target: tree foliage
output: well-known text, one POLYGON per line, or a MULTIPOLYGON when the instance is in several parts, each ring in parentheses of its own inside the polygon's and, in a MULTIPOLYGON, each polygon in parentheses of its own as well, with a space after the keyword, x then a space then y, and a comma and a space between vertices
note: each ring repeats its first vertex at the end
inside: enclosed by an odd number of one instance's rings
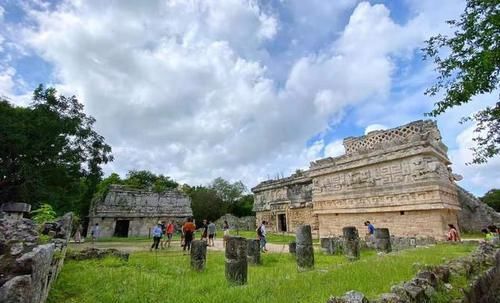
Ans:
MULTIPOLYGON (((500 51, 500 5, 498 0, 467 0, 466 8, 459 20, 452 20, 447 22, 456 30, 452 36, 438 35, 430 38, 424 50, 426 59, 433 59, 439 75, 435 84, 427 90, 426 94, 433 96, 444 90, 443 98, 435 104, 435 108, 428 114, 432 116, 440 115, 450 108, 467 103, 475 96, 499 91, 500 51), (443 53, 448 55, 443 57, 443 53)), ((469 117, 465 117, 463 121, 470 120, 476 122, 474 156, 472 163, 483 163, 500 152, 500 107, 499 94, 491 94, 491 98, 496 98, 496 105, 492 107, 486 107, 469 117)))
POLYGON ((492 189, 486 193, 480 200, 485 203, 489 206, 496 210, 494 211, 500 212, 500 189, 492 189))
POLYGON ((56 216, 56 212, 55 212, 50 204, 44 203, 37 209, 33 211, 32 210, 33 218, 33 219, 36 223, 41 224, 55 220, 56 216))
POLYGON ((245 194, 246 188, 241 181, 232 183, 219 177, 214 180, 207 186, 198 186, 192 187, 186 184, 181 186, 181 190, 190 196, 192 200, 192 205, 193 215, 197 223, 201 223, 203 219, 215 220, 227 213, 231 213, 239 217, 253 215, 252 209, 253 207, 253 194, 245 194))
POLYGON ((102 175, 101 165, 112 160, 111 147, 105 143, 104 138, 93 129, 95 119, 85 114, 82 105, 75 96, 69 97, 58 95, 54 88, 45 88, 41 85, 34 91, 32 104, 28 107, 17 107, 4 100, 0 100, 0 176, 0 201, 18 201, 28 203, 36 207, 43 201, 50 201, 55 210, 60 212, 74 210, 85 216, 93 193, 102 175))

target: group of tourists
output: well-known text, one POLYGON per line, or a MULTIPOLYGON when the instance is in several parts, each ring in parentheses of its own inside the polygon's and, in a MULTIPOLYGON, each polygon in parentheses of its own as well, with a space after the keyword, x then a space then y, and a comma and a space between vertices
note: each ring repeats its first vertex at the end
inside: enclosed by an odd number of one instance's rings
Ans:
POLYGON ((153 243, 150 249, 151 250, 155 249, 156 250, 160 248, 163 249, 166 247, 170 247, 172 238, 175 231, 175 226, 173 221, 172 220, 167 224, 165 224, 165 221, 158 221, 158 224, 154 227, 152 232, 153 238, 153 243))
MULTIPOLYGON (((173 220, 166 226, 165 222, 159 221, 152 231, 153 237, 153 243, 150 250, 168 247, 170 246, 173 235, 176 229, 173 220)), ((194 240, 196 229, 196 225, 193 218, 189 217, 182 225, 181 230, 181 246, 184 251, 190 251, 192 241, 194 240)), ((201 240, 206 241, 208 246, 215 246, 216 228, 217 230, 215 223, 205 219, 202 224, 201 231, 201 240)), ((224 247, 225 245, 226 238, 229 234, 229 225, 227 221, 224 221, 223 229, 224 233, 224 247)))

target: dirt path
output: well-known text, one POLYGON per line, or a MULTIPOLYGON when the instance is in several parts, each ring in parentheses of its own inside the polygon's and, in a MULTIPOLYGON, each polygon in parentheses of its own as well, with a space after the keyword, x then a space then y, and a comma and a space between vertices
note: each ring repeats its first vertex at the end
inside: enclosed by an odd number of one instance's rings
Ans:
MULTIPOLYGON (((96 242, 93 244, 89 242, 81 243, 70 243, 70 249, 81 250, 92 247, 104 249, 107 248, 113 248, 128 252, 148 251, 151 247, 152 241, 147 241, 139 240, 135 242, 131 241, 125 241, 121 242, 117 241, 101 242, 96 242)), ((266 247, 269 253, 281 253, 288 252, 288 244, 279 244, 267 243, 266 247)), ((223 243, 222 240, 217 239, 213 242, 215 242, 215 246, 209 246, 207 250, 214 251, 224 251, 223 243)), ((179 251, 183 249, 180 245, 180 241, 172 241, 171 247, 164 249, 174 251, 179 251)))

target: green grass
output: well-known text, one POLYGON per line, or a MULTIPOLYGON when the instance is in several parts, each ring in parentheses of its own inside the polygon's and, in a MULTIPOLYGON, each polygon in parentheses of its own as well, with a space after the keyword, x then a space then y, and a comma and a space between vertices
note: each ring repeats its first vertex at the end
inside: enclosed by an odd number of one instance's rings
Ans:
POLYGON ((236 287, 227 285, 224 275, 224 256, 222 252, 208 251, 206 271, 199 273, 191 270, 189 264, 189 256, 184 256, 179 252, 161 251, 157 253, 141 252, 132 254, 128 263, 112 258, 103 260, 67 261, 49 296, 48 302, 201 302, 279 302, 325 302, 330 295, 340 295, 351 289, 362 291, 369 297, 375 297, 380 293, 389 291, 391 285, 411 278, 418 269, 415 263, 424 264, 438 264, 450 259, 466 255, 475 248, 471 245, 444 245, 410 250, 384 256, 378 256, 371 250, 363 251, 361 260, 356 262, 348 262, 341 256, 315 255, 316 263, 313 271, 297 273, 295 259, 290 254, 263 254, 263 266, 249 266, 248 285, 236 287))
MULTIPOLYGON (((286 244, 295 241, 295 235, 286 234, 268 233, 267 232, 266 239, 268 243, 281 244, 286 244)), ((254 231, 241 231, 237 232, 236 230, 230 230, 230 234, 233 235, 237 235, 247 238, 257 238, 257 233, 254 231)))
MULTIPOLYGON (((105 238, 99 238, 97 242, 143 242, 152 241, 152 238, 144 237, 107 237, 105 238)), ((295 236, 287 234, 278 234, 268 233, 266 238, 268 243, 283 244, 288 243, 295 240, 295 236)), ((230 233, 232 235, 239 235, 246 238, 256 238, 256 231, 241 231, 231 230, 230 233)), ((173 237, 173 241, 180 241, 180 233, 176 233, 173 237)), ((195 239, 199 239, 201 236, 201 232, 196 232, 195 239)), ((216 236, 216 238, 222 238, 222 232, 219 232, 216 236)), ((320 240, 313 240, 314 243, 316 243, 320 240)))

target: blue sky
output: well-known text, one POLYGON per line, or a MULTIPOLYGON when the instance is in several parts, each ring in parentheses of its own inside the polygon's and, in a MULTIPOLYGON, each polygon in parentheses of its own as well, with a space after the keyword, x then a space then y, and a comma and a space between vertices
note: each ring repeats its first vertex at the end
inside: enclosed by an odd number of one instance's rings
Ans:
MULTIPOLYGON (((250 188, 269 176, 286 175, 298 168, 307 168, 311 160, 342 153, 343 137, 363 135, 367 129, 389 128, 426 118, 423 114, 431 109, 435 101, 423 94, 436 78, 431 63, 423 61, 421 51, 424 40, 438 33, 451 33, 445 21, 458 17, 464 7, 464 0, 386 1, 217 0, 169 1, 24 1, 0 0, 0 94, 20 105, 27 105, 33 88, 40 83, 55 86, 62 94, 76 94, 86 106, 86 111, 97 119, 96 127, 112 146, 116 160, 105 167, 107 173, 115 171, 123 175, 130 169, 146 169, 169 175, 180 181, 197 184, 206 183, 218 176, 234 180, 243 180, 250 188)), ((500 164, 498 158, 483 166, 467 166, 471 153, 473 125, 460 125, 460 118, 496 101, 493 96, 480 96, 469 104, 450 111, 437 120, 455 172, 465 175, 461 185, 479 195, 493 187, 500 187, 500 164)))

